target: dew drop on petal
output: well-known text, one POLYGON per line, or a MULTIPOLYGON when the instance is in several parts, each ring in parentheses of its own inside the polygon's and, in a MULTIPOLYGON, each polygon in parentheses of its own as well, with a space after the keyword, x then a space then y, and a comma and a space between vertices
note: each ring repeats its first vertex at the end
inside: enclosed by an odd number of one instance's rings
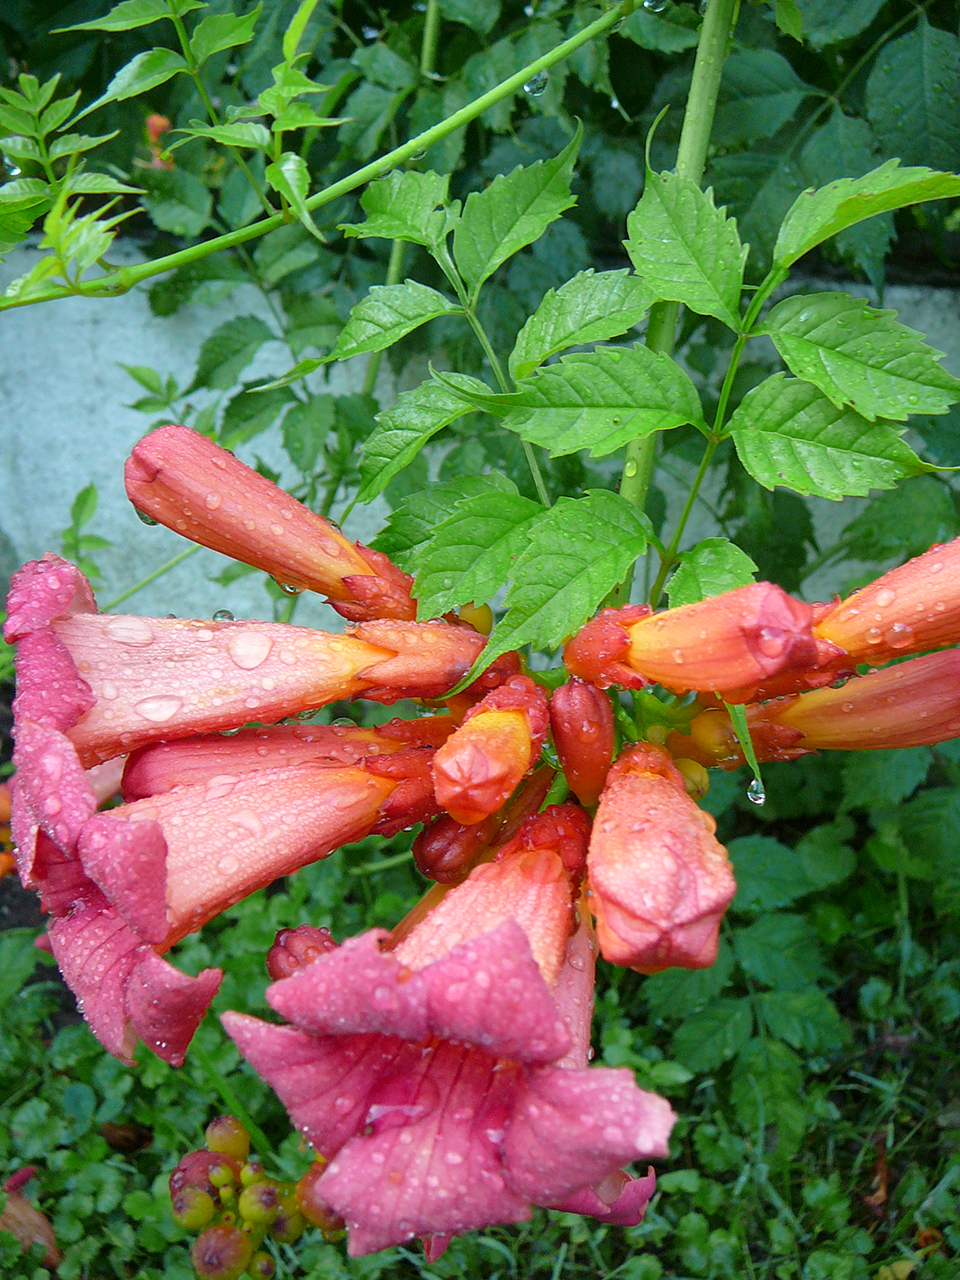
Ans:
POLYGON ((884 639, 891 648, 900 649, 908 646, 914 641, 914 633, 912 628, 907 624, 899 622, 894 624, 885 634, 884 639))
POLYGON ((233 613, 227 609, 218 609, 212 616, 212 620, 216 622, 231 622, 235 620, 233 613))
POLYGON ((216 510, 222 503, 222 495, 211 491, 205 497, 205 505, 208 510, 216 510))
POLYGON ((146 619, 134 616, 113 618, 105 628, 105 634, 112 640, 134 647, 144 647, 154 642, 154 633, 149 623, 146 619))
POLYGON ((155 723, 163 723, 169 720, 181 709, 183 704, 180 698, 173 696, 157 695, 142 700, 134 705, 134 710, 145 719, 155 723))
POLYGON ((243 810, 230 815, 229 821, 257 839, 263 838, 265 831, 264 825, 258 816, 251 810, 243 810))
POLYGON ((876 596, 876 606, 883 608, 893 604, 896 599, 896 592, 888 588, 884 588, 879 591, 876 596))
POLYGON ((261 665, 267 658, 272 648, 273 643, 270 637, 261 632, 241 631, 232 636, 228 645, 228 653, 237 666, 245 670, 251 670, 261 665))
POLYGON ((235 855, 227 854, 220 858, 217 868, 222 875, 233 875, 239 868, 239 860, 235 855))

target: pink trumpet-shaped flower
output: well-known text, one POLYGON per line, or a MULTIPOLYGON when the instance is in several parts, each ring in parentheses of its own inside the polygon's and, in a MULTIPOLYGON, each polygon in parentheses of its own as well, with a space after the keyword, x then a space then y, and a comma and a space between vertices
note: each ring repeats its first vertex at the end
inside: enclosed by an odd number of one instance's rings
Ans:
MULTIPOLYGON (((253 720, 272 721, 355 694, 389 703, 404 697, 439 698, 467 671, 487 641, 473 629, 439 622, 419 623, 385 620, 362 624, 342 636, 274 623, 211 622, 95 614, 89 586, 76 568, 56 556, 26 565, 13 579, 5 637, 18 642, 18 692, 16 714, 66 731, 87 766, 153 742, 237 727, 253 720)), ((481 680, 499 682, 502 665, 494 664, 481 680)))
POLYGON ((642 742, 626 749, 611 770, 597 811, 586 865, 602 955, 608 960, 651 974, 669 967, 706 968, 716 959, 720 921, 737 888, 725 848, 714 838, 715 820, 688 797, 682 777, 665 750, 642 742))
POLYGON ((634 689, 654 681, 679 692, 694 689, 724 693, 728 700, 747 701, 751 688, 779 674, 816 665, 838 650, 813 636, 813 608, 794 599, 773 583, 760 582, 719 594, 702 601, 652 614, 644 605, 604 610, 567 643, 563 661, 572 674, 604 688, 616 683, 634 689))
POLYGON ((533 1204, 595 1213, 609 1221, 639 1221, 652 1188, 652 1177, 630 1180, 619 1170, 629 1161, 663 1153, 674 1116, 666 1101, 638 1089, 628 1071, 586 1067, 583 1040, 592 991, 589 940, 582 928, 570 939, 572 888, 559 853, 543 845, 483 866, 440 900, 447 936, 428 914, 387 953, 388 936, 373 930, 318 958, 267 990, 270 1004, 294 1025, 280 1028, 231 1012, 223 1021, 242 1053, 279 1094, 296 1126, 330 1162, 309 1193, 347 1220, 350 1252, 354 1257, 421 1236, 436 1258, 451 1235, 498 1223, 527 1220, 533 1204), (540 896, 550 902, 541 934, 533 943, 519 920, 540 896), (537 962, 543 957, 553 978, 547 978, 537 962))
POLYGON ((317 591, 327 596, 335 609, 353 622, 381 617, 414 620, 417 607, 410 597, 411 577, 401 572, 386 556, 349 541, 337 528, 206 437, 186 427, 171 425, 152 431, 137 444, 125 466, 127 496, 138 510, 195 542, 266 571, 287 587, 317 591))

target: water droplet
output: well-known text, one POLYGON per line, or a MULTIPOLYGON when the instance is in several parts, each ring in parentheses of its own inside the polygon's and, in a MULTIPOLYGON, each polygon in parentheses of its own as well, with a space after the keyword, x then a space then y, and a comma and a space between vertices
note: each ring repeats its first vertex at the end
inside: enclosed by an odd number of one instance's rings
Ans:
POLYGON ((158 526, 159 522, 138 508, 134 507, 135 514, 144 525, 151 527, 158 526))
POLYGON ((899 622, 894 624, 885 634, 884 639, 891 648, 898 649, 905 648, 914 641, 914 630, 907 624, 899 622))
POLYGON ((226 854, 219 859, 218 866, 218 871, 223 875, 232 875, 239 869, 240 863, 238 858, 234 855, 230 854, 226 854))
POLYGON ((231 611, 227 609, 218 609, 212 616, 212 620, 216 622, 235 621, 235 617, 231 611))
POLYGON ((109 639, 134 647, 144 647, 152 643, 154 639, 154 633, 147 620, 134 616, 125 616, 113 619, 106 625, 105 632, 109 639))
POLYGON ((118 688, 113 682, 105 681, 101 687, 100 693, 103 698, 109 700, 114 700, 118 695, 118 688))
POLYGON ((523 86, 524 91, 531 96, 540 96, 546 91, 549 81, 549 77, 547 71, 540 71, 532 76, 523 86))
POLYGON ((265 833, 265 828, 259 817, 252 810, 242 810, 230 816, 229 821, 257 839, 262 838, 265 833))
POLYGON ((666 7, 667 0, 643 0, 643 8, 650 12, 657 13, 663 12, 666 7))
POLYGON ((239 631, 231 637, 228 646, 229 655, 235 664, 242 669, 247 670, 255 669, 265 661, 273 646, 272 638, 260 632, 239 631))
POLYGON ((365 25, 360 29, 365 40, 374 41, 381 35, 381 30, 371 25, 365 25))
POLYGON ((205 498, 205 505, 208 510, 216 510, 222 503, 222 496, 215 492, 209 492, 205 498))
POLYGON ((763 655, 770 658, 779 658, 783 653, 786 646, 786 637, 782 629, 775 627, 762 627, 759 633, 758 640, 758 648, 763 655))
POLYGON ((750 802, 759 807, 764 805, 766 801, 766 793, 764 785, 760 780, 755 778, 750 783, 747 789, 747 797, 750 802))
POLYGON ((154 723, 163 723, 169 720, 181 709, 183 704, 179 697, 159 695, 146 698, 135 704, 134 709, 140 716, 154 723))
POLYGON ((638 472, 638 464, 634 461, 628 461, 624 467, 624 475, 630 478, 634 477, 638 472))
POLYGON ((879 591, 876 596, 876 602, 877 606, 883 608, 892 604, 896 599, 896 592, 888 588, 884 588, 879 591))

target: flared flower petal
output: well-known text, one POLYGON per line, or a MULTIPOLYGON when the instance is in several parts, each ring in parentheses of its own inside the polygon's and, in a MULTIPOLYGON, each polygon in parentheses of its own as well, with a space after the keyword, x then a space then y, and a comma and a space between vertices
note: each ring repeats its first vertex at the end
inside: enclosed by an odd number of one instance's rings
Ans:
POLYGON ((434 761, 434 784, 438 802, 456 821, 468 825, 481 821, 504 804, 538 755, 548 727, 547 699, 544 693, 528 676, 515 676, 487 695, 466 714, 463 724, 438 751, 434 761))
POLYGON ((604 688, 616 683, 635 688, 654 680, 675 691, 708 690, 725 694, 729 700, 747 701, 750 689, 785 671, 804 669, 823 660, 812 630, 813 608, 794 599, 773 583, 760 582, 726 592, 696 603, 652 614, 641 605, 603 611, 567 644, 563 658, 570 673, 604 688))
POLYGON ((355 621, 379 617, 415 619, 416 607, 410 596, 411 579, 382 555, 352 543, 333 525, 203 435, 182 426, 170 425, 152 431, 137 444, 125 466, 126 494, 138 510, 193 541, 272 574, 282 584, 298 590, 309 589, 323 594, 347 617, 355 621))
POLYGON ((663 1148, 674 1117, 667 1103, 637 1089, 629 1073, 552 1067, 569 1048, 569 1037, 519 924, 509 919, 492 932, 454 947, 443 957, 414 972, 377 946, 378 936, 367 934, 323 955, 267 992, 272 1005, 299 1025, 279 1028, 239 1014, 224 1014, 224 1024, 244 1056, 276 1090, 298 1128, 331 1161, 310 1192, 346 1219, 354 1257, 420 1236, 434 1238, 529 1217, 531 1207, 604 1185, 622 1163, 663 1148), (541 1121, 557 1149, 551 1160, 529 1145, 528 1130, 541 1121), (572 1107, 565 1118, 556 1103, 561 1098, 572 1107), (621 1118, 615 1134, 608 1112, 621 1118))
POLYGON ((601 952, 607 960, 651 974, 672 966, 706 968, 716 959, 720 921, 737 888, 725 848, 714 838, 715 821, 688 797, 682 777, 665 751, 645 743, 628 747, 611 770, 593 828, 587 866, 601 952))
POLYGON ((955 643, 960 639, 960 538, 933 548, 890 571, 841 602, 818 607, 815 634, 845 650, 854 662, 880 666, 894 658, 955 643))

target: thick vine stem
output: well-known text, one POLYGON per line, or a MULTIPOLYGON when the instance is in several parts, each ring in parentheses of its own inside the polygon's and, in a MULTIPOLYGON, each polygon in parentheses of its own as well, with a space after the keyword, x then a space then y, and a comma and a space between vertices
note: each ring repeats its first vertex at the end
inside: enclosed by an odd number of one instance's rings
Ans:
MULTIPOLYGON (((701 32, 678 151, 676 170, 678 175, 698 184, 702 178, 715 111, 718 91, 727 49, 739 9, 739 0, 709 0, 701 32)), ((653 435, 632 441, 627 445, 620 492, 633 505, 643 511, 654 469, 658 438, 653 435)), ((669 355, 673 353, 679 306, 676 302, 662 301, 652 306, 645 343, 650 349, 669 355)), ((617 592, 618 599, 625 599, 629 593, 629 582, 617 592)))
MULTIPOLYGON (((489 108, 521 89, 531 78, 562 61, 584 45, 614 28, 624 15, 623 6, 608 11, 580 31, 441 122, 307 199, 306 208, 312 212, 398 167, 476 118, 489 108)), ((120 295, 148 279, 215 253, 256 239, 284 225, 287 219, 281 213, 248 226, 152 261, 116 269, 105 276, 76 286, 52 285, 47 289, 24 298, 0 296, 0 310, 77 295, 91 297, 120 295)), ((711 0, 728 4, 730 0, 711 0)))

